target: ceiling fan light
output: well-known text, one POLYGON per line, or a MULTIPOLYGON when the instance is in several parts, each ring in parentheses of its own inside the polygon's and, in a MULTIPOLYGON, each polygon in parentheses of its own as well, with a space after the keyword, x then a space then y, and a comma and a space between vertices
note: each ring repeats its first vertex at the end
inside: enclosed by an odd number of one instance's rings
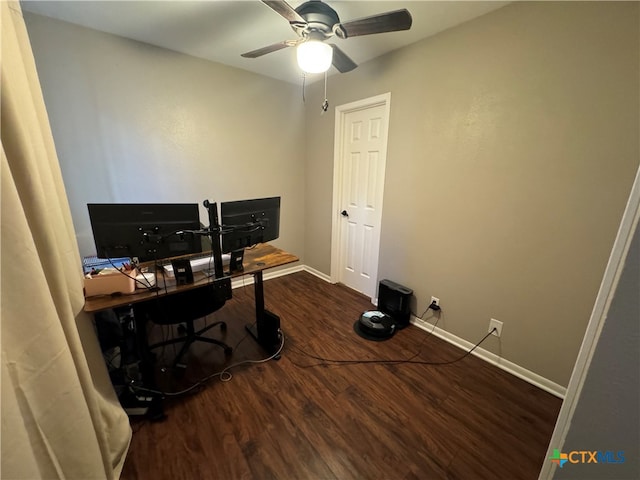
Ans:
POLYGON ((327 71, 330 67, 332 63, 333 50, 331 46, 320 41, 314 40, 309 40, 297 46, 297 59, 299 67, 306 73, 321 73, 327 71))

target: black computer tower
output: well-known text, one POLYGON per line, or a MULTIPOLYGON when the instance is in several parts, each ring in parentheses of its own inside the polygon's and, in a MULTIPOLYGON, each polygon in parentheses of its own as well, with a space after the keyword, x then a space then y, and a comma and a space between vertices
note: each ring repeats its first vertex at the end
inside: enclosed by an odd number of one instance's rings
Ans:
POLYGON ((409 325, 411 313, 410 306, 410 301, 413 291, 408 288, 386 279, 379 282, 378 301, 378 310, 382 311, 393 318, 398 329, 404 328, 409 325))

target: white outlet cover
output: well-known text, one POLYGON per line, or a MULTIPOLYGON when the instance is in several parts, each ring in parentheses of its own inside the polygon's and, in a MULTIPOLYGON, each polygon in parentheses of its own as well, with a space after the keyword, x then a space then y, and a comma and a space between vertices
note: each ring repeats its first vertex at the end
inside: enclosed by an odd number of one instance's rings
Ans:
POLYGON ((494 328, 498 331, 492 333, 495 336, 500 337, 503 325, 503 322, 500 321, 492 318, 489 325, 488 332, 492 332, 494 328))

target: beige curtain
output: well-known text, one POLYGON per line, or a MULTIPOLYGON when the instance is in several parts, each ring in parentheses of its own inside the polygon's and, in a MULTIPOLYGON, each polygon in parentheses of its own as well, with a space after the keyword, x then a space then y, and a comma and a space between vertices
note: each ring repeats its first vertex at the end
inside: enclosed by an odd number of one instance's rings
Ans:
POLYGON ((119 478, 131 437, 128 419, 119 404, 109 380, 90 317, 83 312, 83 299, 81 265, 69 208, 31 50, 19 3, 1 1, 1 41, 0 128, 2 148, 1 155, 1 206, 0 259, 2 375, 1 380, 1 479, 67 478, 72 479, 119 478))

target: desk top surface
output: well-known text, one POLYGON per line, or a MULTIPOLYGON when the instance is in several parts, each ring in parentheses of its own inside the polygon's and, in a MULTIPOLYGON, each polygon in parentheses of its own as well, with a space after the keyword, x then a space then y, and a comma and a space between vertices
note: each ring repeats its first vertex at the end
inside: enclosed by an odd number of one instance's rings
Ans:
MULTIPOLYGON (((108 295, 89 297, 85 299, 84 311, 91 313, 144 301, 161 296, 169 295, 182 291, 204 286, 217 280, 212 277, 208 277, 202 272, 195 272, 193 284, 177 286, 174 285, 152 290, 138 289, 133 293, 114 296, 108 295)), ((244 250, 243 271, 233 273, 227 276, 232 278, 248 274, 256 274, 264 270, 284 265, 298 261, 299 257, 268 244, 259 244, 253 248, 244 250)), ((188 255, 182 258, 190 258, 197 255, 188 255)))

